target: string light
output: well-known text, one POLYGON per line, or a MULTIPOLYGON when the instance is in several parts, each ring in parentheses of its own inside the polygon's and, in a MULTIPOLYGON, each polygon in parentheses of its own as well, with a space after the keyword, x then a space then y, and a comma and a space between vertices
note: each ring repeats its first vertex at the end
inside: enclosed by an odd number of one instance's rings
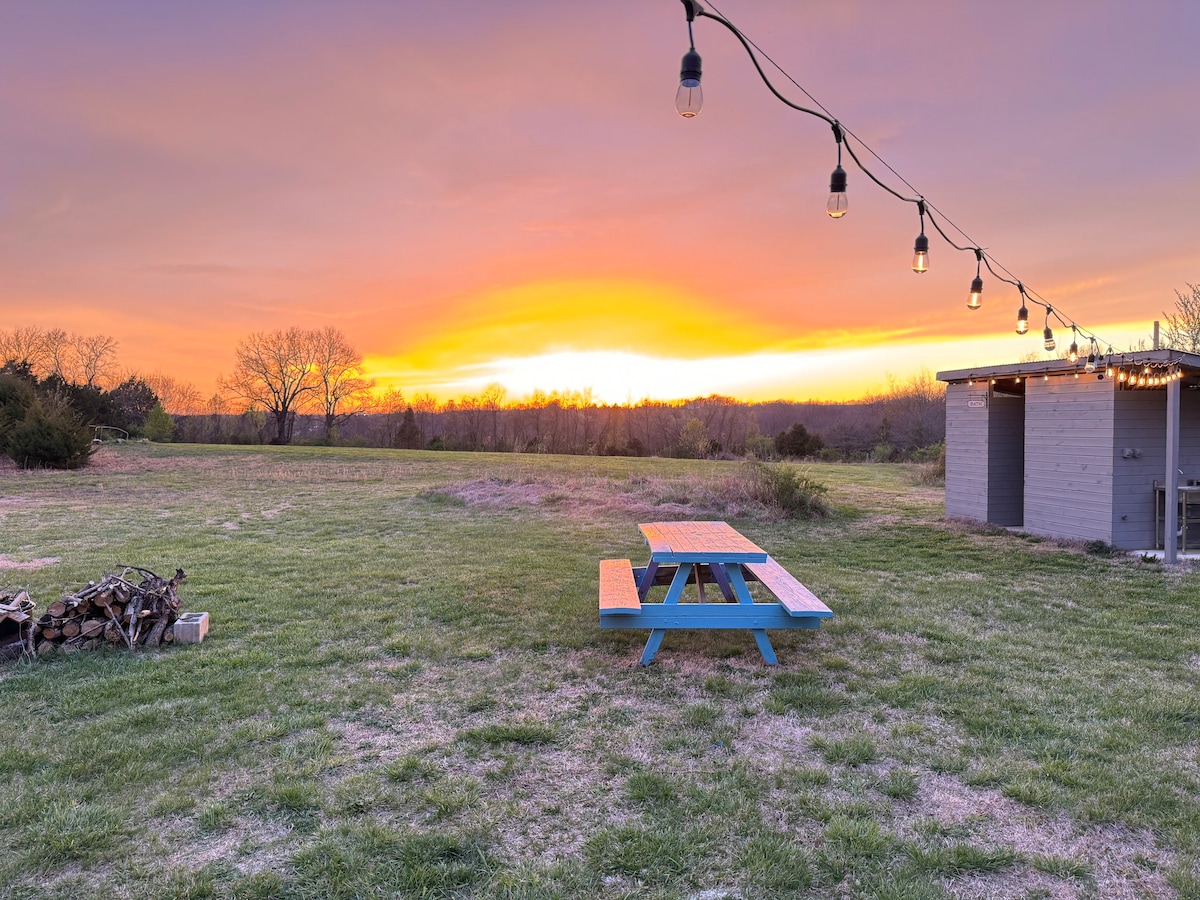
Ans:
POLYGON ((1078 361, 1078 347, 1076 338, 1077 330, 1074 324, 1072 324, 1072 342, 1068 350, 1067 358, 1069 362, 1074 363, 1078 361))
POLYGON ((1051 313, 1064 327, 1069 325, 1075 334, 1095 340, 1096 336, 1054 310, 1050 303, 1035 291, 1029 290, 1002 265, 967 236, 965 232, 932 204, 871 147, 841 123, 794 78, 720 13, 711 1, 707 2, 715 12, 708 12, 698 0, 681 0, 686 11, 690 49, 683 57, 679 90, 676 96, 676 110, 687 119, 699 113, 703 100, 700 86, 701 61, 692 36, 693 20, 699 16, 719 23, 732 33, 745 48, 762 81, 775 97, 791 108, 827 122, 833 129, 838 148, 838 163, 830 178, 830 190, 826 211, 831 218, 841 218, 847 213, 846 174, 842 167, 841 153, 843 142, 852 160, 865 175, 878 186, 902 201, 916 204, 921 218, 921 230, 914 244, 913 271, 920 274, 929 270, 929 241, 924 228, 926 214, 933 228, 956 250, 975 252, 978 272, 972 282, 968 309, 978 309, 981 305, 982 281, 980 262, 996 278, 1018 287, 1022 297, 1021 311, 1018 315, 1016 332, 1024 335, 1028 330, 1028 301, 1041 306, 1047 311, 1047 323, 1044 332, 1044 346, 1049 353, 1055 346, 1049 323, 1051 313), (768 78, 760 62, 761 56, 819 109, 811 109, 800 105, 785 97, 768 78), (865 165, 847 138, 851 138, 916 196, 906 196, 884 182, 865 165), (936 210, 953 230, 968 240, 969 245, 961 246, 949 237, 931 212, 936 210), (1011 277, 999 275, 997 268, 1011 277))
POLYGON ((923 199, 918 204, 921 227, 920 232, 914 243, 914 256, 912 264, 913 271, 918 274, 922 274, 928 270, 929 264, 929 241, 925 233, 924 223, 926 209, 923 199))
POLYGON ((1017 314, 1016 333, 1022 335, 1028 333, 1028 319, 1029 315, 1026 303, 1026 297, 1023 285, 1018 282, 1018 287, 1021 297, 1021 306, 1017 314))
POLYGON ((848 204, 846 192, 847 184, 847 178, 846 173, 842 166, 841 154, 843 141, 843 132, 836 121, 832 126, 837 146, 837 165, 831 174, 830 183, 830 194, 827 202, 826 211, 830 218, 837 219, 843 217, 848 210, 848 204))
POLYGON ((968 309, 975 310, 979 309, 981 305, 981 295, 983 291, 983 282, 981 277, 982 251, 980 248, 975 248, 977 260, 977 270, 975 278, 972 280, 968 302, 968 309))
POLYGON ((703 104, 703 94, 701 86, 701 58, 695 49, 692 31, 694 18, 697 13, 704 14, 698 4, 686 4, 690 48, 683 56, 681 66, 680 81, 675 100, 675 107, 678 113, 685 118, 693 118, 700 112, 703 104))

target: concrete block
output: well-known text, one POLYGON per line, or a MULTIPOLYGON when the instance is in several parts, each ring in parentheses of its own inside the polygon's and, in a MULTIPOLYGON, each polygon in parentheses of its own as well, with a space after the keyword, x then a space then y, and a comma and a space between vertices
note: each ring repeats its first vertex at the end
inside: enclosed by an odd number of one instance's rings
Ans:
POLYGON ((205 612, 188 612, 180 615, 174 625, 174 638, 176 643, 186 644, 201 643, 209 631, 209 614, 205 612))

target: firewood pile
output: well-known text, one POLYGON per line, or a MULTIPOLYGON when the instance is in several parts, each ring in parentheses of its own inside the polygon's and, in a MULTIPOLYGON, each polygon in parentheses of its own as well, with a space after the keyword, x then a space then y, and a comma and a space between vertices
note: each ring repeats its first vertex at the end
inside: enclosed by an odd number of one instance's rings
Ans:
POLYGON ((25 590, 12 592, 0 592, 0 660, 14 658, 25 652, 33 652, 32 638, 33 618, 31 613, 35 605, 25 590))
POLYGON ((4 625, 4 616, 17 624, 16 639, 0 637, 0 658, 23 652, 38 656, 60 649, 91 649, 104 645, 129 648, 154 647, 175 641, 174 629, 182 604, 175 590, 186 576, 180 568, 171 579, 165 579, 146 569, 127 565, 120 574, 110 574, 49 605, 41 616, 34 619, 33 604, 23 590, 9 600, 0 592, 0 628, 4 625), (19 612, 8 612, 20 606, 19 612))

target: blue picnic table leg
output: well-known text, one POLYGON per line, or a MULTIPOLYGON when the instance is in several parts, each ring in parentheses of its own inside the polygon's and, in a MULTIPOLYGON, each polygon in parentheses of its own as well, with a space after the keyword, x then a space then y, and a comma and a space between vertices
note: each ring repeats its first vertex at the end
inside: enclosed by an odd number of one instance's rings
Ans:
POLYGON ((639 602, 645 602, 650 589, 653 585, 659 564, 652 559, 648 563, 643 572, 638 585, 639 602))
POLYGON ((764 661, 768 665, 777 665, 777 658, 765 630, 761 629, 752 629, 752 633, 754 637, 764 661))
MULTIPOLYGON (((740 603, 747 604, 753 604, 753 599, 750 594, 743 575, 740 565, 730 565, 727 569, 727 576, 740 603)), ((777 658, 765 629, 750 629, 766 665, 777 665, 777 658)))
POLYGON ((735 602, 735 596, 728 577, 725 564, 713 563, 710 568, 713 578, 720 588, 724 597, 727 602, 735 602))
POLYGON ((660 647, 665 634, 665 629, 653 629, 650 634, 640 660, 640 665, 646 667, 650 665, 660 647))
MULTIPOLYGON (((676 571, 663 605, 677 605, 686 587, 691 568, 691 564, 680 564, 676 571)), ((640 660, 641 666, 649 666, 661 645, 666 629, 652 629, 640 660)))

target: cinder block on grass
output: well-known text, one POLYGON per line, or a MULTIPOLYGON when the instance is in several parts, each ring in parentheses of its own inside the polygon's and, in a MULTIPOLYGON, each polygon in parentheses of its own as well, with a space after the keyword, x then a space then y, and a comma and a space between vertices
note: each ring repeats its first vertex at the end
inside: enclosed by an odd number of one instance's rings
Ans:
POLYGON ((188 612, 180 615, 174 625, 174 634, 175 642, 183 644, 201 643, 209 631, 209 614, 205 612, 188 612))

